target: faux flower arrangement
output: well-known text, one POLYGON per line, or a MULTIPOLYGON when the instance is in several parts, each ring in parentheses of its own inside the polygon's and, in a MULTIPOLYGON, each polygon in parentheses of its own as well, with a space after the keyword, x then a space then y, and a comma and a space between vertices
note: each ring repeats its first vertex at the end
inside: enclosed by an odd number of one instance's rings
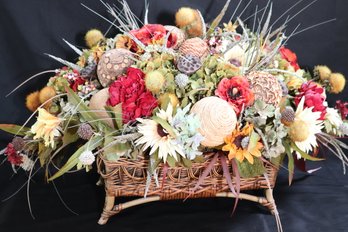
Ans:
POLYGON ((126 8, 124 14, 111 6, 107 8, 119 24, 111 23, 122 32, 112 38, 105 38, 101 32, 95 29, 89 31, 85 37, 88 48, 82 50, 66 42, 79 56, 77 64, 49 55, 65 66, 54 71, 45 88, 27 95, 26 106, 38 118, 30 128, 25 125, 0 124, 0 128, 16 136, 1 153, 14 169, 21 168, 29 172, 38 161, 41 166, 57 165, 60 160, 69 159, 53 176, 46 176, 50 181, 74 168, 90 170, 98 156, 115 163, 122 156, 134 161, 139 157, 153 161, 155 167, 161 163, 169 167, 183 166, 188 168, 195 162, 204 162, 206 152, 217 151, 238 168, 240 177, 251 177, 263 174, 265 162, 277 166, 281 165, 287 156, 290 184, 294 171, 294 164, 303 164, 308 160, 314 161, 323 160, 317 156, 319 143, 325 146, 343 162, 344 170, 348 160, 343 151, 348 146, 336 138, 348 135, 348 103, 338 101, 336 107, 328 107, 326 95, 340 93, 345 85, 345 77, 341 74, 332 72, 328 67, 318 64, 311 73, 301 68, 294 53, 284 45, 287 40, 282 27, 273 31, 269 24, 270 12, 264 25, 254 32, 239 19, 219 25, 230 1, 210 25, 206 24, 199 11, 185 7, 177 10, 175 25, 148 24, 146 18, 143 26, 139 26, 137 18, 126 8), (67 145, 84 141, 74 154, 61 154, 61 150, 67 145))

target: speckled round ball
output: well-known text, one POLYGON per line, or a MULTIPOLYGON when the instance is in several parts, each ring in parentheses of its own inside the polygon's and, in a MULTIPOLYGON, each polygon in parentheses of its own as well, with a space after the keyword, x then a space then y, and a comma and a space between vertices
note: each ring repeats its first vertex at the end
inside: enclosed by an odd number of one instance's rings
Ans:
POLYGON ((237 123, 237 119, 236 114, 232 106, 226 101, 217 97, 213 96, 211 97, 207 97, 202 99, 193 105, 191 112, 198 116, 201 124, 198 131, 203 135, 204 139, 201 143, 202 146, 209 147, 215 147, 224 144, 224 138, 228 135, 230 135, 235 128, 237 123))
POLYGON ((264 72, 251 72, 251 73, 246 76, 246 77, 251 85, 252 91, 254 92, 255 98, 255 99, 259 99, 263 101, 268 104, 271 104, 275 106, 278 106, 281 100, 282 96, 282 88, 277 78, 274 76, 268 73, 264 72))
POLYGON ((197 37, 186 40, 181 46, 180 45, 179 52, 184 56, 190 55, 198 57, 201 59, 203 59, 208 56, 209 52, 209 48, 206 42, 200 38, 197 37))
POLYGON ((186 40, 186 36, 185 32, 177 27, 169 25, 166 25, 165 28, 168 31, 176 38, 176 43, 171 47, 174 49, 178 49, 182 43, 186 40))
POLYGON ((199 57, 194 56, 190 55, 186 55, 186 56, 179 57, 177 64, 177 67, 179 71, 187 75, 190 75, 194 73, 199 69, 202 67, 202 63, 199 57))
POLYGON ((117 49, 113 49, 105 52, 101 58, 98 64, 97 68, 97 72, 98 78, 100 82, 103 87, 106 87, 115 80, 119 76, 125 72, 127 68, 133 64, 135 62, 131 59, 132 57, 132 53, 125 49, 119 48, 117 49))

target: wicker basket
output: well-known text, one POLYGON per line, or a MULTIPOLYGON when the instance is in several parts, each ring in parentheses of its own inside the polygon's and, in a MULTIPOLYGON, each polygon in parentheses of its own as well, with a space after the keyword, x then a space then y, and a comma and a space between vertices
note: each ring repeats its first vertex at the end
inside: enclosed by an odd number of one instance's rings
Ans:
MULTIPOLYGON (((202 173, 214 157, 215 153, 207 153, 205 156, 205 162, 201 163, 194 163, 191 168, 180 167, 168 168, 167 174, 164 183, 162 183, 162 165, 158 166, 159 179, 159 186, 156 185, 155 181, 151 181, 146 198, 144 196, 146 190, 147 170, 149 160, 142 158, 134 160, 122 158, 115 162, 108 161, 102 158, 98 158, 97 163, 99 173, 103 179, 105 186, 106 195, 104 208, 98 223, 105 224, 111 216, 116 214, 126 208, 145 203, 154 201, 193 198, 222 197, 236 197, 230 190, 226 179, 223 175, 221 164, 217 162, 208 176, 194 193, 192 191, 202 173), (115 205, 115 197, 123 196, 138 196, 142 198, 121 204, 115 205)), ((257 202, 268 208, 273 213, 275 206, 272 191, 277 177, 278 169, 272 165, 266 163, 267 177, 263 176, 259 176, 252 178, 241 178, 241 182, 240 191, 247 190, 265 189, 265 196, 255 196, 243 193, 239 193, 239 199, 243 199, 257 202)), ((231 164, 229 166, 233 183, 235 183, 235 178, 233 174, 231 164)))

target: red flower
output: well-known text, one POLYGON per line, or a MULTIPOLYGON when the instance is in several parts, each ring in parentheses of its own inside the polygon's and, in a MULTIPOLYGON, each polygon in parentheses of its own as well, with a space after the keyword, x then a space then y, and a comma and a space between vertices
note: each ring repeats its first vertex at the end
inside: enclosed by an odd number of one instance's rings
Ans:
POLYGON ((136 118, 143 117, 151 116, 153 109, 158 106, 157 99, 153 96, 151 92, 146 89, 144 79, 145 74, 139 69, 131 67, 127 69, 127 74, 118 78, 117 80, 110 85, 109 90, 109 98, 107 104, 113 106, 122 103, 122 110, 123 122, 127 123, 136 119, 136 118))
POLYGON ((85 81, 82 77, 77 77, 76 79, 71 82, 70 87, 74 92, 77 92, 78 90, 78 86, 82 85, 86 82, 85 81))
MULTIPOLYGON (((140 41, 145 45, 156 44, 163 44, 165 38, 168 32, 163 25, 157 24, 147 24, 142 27, 142 28, 135 30, 129 32, 133 35, 140 41)), ((167 47, 171 47, 175 44, 177 39, 176 36, 171 33, 168 38, 167 47)), ((132 50, 136 51, 138 50, 135 42, 134 41, 132 48, 132 50)))
POLYGON ((290 64, 295 70, 296 71, 301 68, 298 66, 297 55, 289 49, 284 47, 284 46, 279 49, 281 50, 279 50, 282 57, 284 59, 290 63, 290 64))
POLYGON ((309 81, 311 82, 304 83, 299 90, 299 94, 295 97, 295 104, 298 105, 303 96, 304 97, 305 97, 304 107, 307 108, 313 107, 312 111, 315 112, 321 112, 321 115, 320 120, 324 120, 325 118, 326 112, 326 108, 327 108, 324 104, 325 100, 325 96, 323 95, 324 91, 324 89, 313 82, 309 81))
POLYGON ((337 103, 336 104, 335 108, 338 109, 341 115, 341 117, 344 121, 347 117, 348 115, 348 110, 347 105, 348 107, 348 102, 343 102, 340 100, 339 100, 335 102, 337 103))
POLYGON ((9 143, 7 146, 7 147, 4 153, 5 153, 6 156, 7 154, 7 160, 12 164, 18 166, 22 163, 22 156, 19 155, 15 149, 12 143, 9 143))
POLYGON ((249 81, 248 83, 247 79, 241 76, 237 76, 230 79, 226 78, 222 79, 218 85, 218 87, 215 92, 215 96, 216 95, 225 100, 229 102, 234 108, 237 115, 241 112, 242 108, 251 105, 254 101, 254 94, 250 88, 249 81))

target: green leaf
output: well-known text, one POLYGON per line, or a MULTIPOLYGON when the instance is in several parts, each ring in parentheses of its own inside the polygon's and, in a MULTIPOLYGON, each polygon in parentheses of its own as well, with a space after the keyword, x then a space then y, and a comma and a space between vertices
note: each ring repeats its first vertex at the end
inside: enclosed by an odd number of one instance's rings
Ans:
POLYGON ((250 151, 254 150, 254 149, 257 145, 257 144, 260 139, 260 137, 258 133, 257 133, 253 130, 250 136, 248 147, 248 151, 250 151))
POLYGON ((78 134, 77 133, 77 129, 79 128, 75 127, 73 128, 67 129, 64 133, 62 140, 63 142, 63 146, 65 146, 72 143, 76 142, 79 138, 78 134))
POLYGON ((288 157, 288 163, 289 179, 289 187, 291 184, 293 179, 294 171, 294 160, 293 156, 291 152, 290 145, 288 143, 284 143, 285 150, 288 157))
POLYGON ((167 160, 168 165, 173 168, 176 167, 176 162, 177 162, 174 157, 170 156, 168 156, 166 162, 167 160))
POLYGON ((182 158, 182 162, 183 164, 186 168, 190 168, 192 165, 192 161, 188 159, 184 158, 182 158))
POLYGON ((104 146, 105 150, 103 152, 107 160, 112 161, 116 161, 128 151, 131 147, 129 143, 122 143, 114 144, 110 146, 109 144, 114 141, 112 136, 107 136, 105 139, 104 146))
POLYGON ((38 146, 38 154, 39 160, 41 167, 43 167, 49 159, 52 152, 52 148, 50 147, 46 147, 43 143, 39 143, 38 146))
POLYGON ((22 128, 22 126, 11 124, 0 124, 0 130, 2 130, 9 133, 20 136, 25 136, 28 131, 29 133, 30 129, 31 128, 25 127, 22 128))
POLYGON ((88 150, 93 150, 97 147, 100 146, 103 140, 100 136, 95 136, 97 137, 94 137, 85 144, 78 149, 68 160, 62 168, 51 177, 47 180, 50 181, 51 181, 61 176, 65 173, 70 170, 78 164, 80 155, 85 151, 88 150))
POLYGON ((122 113, 122 103, 119 104, 113 107, 111 106, 106 106, 104 107, 110 116, 112 118, 116 129, 120 129, 119 130, 123 128, 122 113))
POLYGON ((291 147, 301 155, 301 157, 307 160, 314 161, 321 161, 325 159, 313 157, 308 154, 304 152, 299 148, 298 147, 294 142, 291 142, 291 147))
POLYGON ((68 101, 76 107, 77 107, 77 111, 80 113, 82 118, 90 124, 93 128, 97 129, 98 127, 98 123, 101 123, 110 128, 107 124, 100 120, 100 118, 93 112, 91 112, 89 108, 79 96, 70 88, 66 86, 66 89, 68 97, 68 101))
POLYGON ((252 178, 261 175, 266 171, 263 163, 260 158, 255 158, 253 164, 251 164, 246 160, 245 160, 242 162, 236 162, 238 166, 239 172, 241 177, 246 178, 252 178))

